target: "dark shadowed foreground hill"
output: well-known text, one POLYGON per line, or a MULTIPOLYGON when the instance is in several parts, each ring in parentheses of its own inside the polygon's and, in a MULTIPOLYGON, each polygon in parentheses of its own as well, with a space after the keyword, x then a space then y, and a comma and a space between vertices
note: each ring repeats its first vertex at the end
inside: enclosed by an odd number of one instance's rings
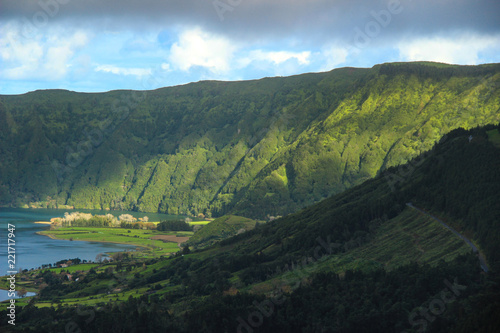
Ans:
POLYGON ((94 208, 167 212, 171 214, 220 215, 230 212, 245 216, 261 218, 290 213, 369 179, 388 167, 398 165, 429 149, 440 137, 457 127, 469 128, 500 121, 500 66, 496 64, 476 66, 455 66, 431 63, 397 63, 378 65, 370 69, 343 68, 323 73, 241 82, 202 82, 151 91, 114 91, 106 93, 88 94, 57 90, 38 91, 16 96, 0 96, 0 204, 13 206, 94 208))

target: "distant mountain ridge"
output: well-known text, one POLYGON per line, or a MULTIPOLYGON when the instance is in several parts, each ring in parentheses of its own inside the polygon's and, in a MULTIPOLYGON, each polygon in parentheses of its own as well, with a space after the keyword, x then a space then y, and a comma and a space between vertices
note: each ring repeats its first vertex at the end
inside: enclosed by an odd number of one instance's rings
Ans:
POLYGON ((200 214, 219 216, 229 212, 257 218, 287 214, 370 179, 385 169, 402 163, 431 148, 438 139, 457 127, 469 128, 500 122, 500 64, 473 66, 456 66, 432 63, 394 63, 375 66, 371 69, 343 68, 329 72, 240 82, 208 81, 144 92, 122 91, 94 94, 78 93, 61 90, 44 90, 16 96, 0 96, 0 205, 51 207, 68 205, 78 208, 120 209, 195 215, 200 214))

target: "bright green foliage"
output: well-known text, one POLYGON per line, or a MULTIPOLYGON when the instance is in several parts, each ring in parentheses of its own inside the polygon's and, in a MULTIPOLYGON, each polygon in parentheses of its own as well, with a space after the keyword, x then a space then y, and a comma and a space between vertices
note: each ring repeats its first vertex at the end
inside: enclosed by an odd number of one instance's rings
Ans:
POLYGON ((51 207, 66 205, 82 208, 135 210, 166 213, 217 216, 229 213, 262 218, 268 215, 285 215, 372 178, 385 169, 405 162, 432 147, 436 140, 457 127, 470 128, 500 121, 500 68, 499 64, 476 66, 451 66, 429 63, 398 63, 379 65, 369 69, 344 68, 324 73, 232 83, 209 81, 145 92, 115 91, 102 94, 82 94, 59 90, 38 91, 20 96, 0 96, 0 204, 19 206, 25 205, 51 207))

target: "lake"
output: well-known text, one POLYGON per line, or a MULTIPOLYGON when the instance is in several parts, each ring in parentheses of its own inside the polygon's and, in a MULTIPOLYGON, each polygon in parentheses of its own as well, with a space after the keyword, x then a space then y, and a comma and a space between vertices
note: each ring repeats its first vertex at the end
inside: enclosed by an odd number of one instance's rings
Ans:
MULTIPOLYGON (((14 270, 38 268, 43 264, 53 264, 58 261, 65 259, 79 258, 83 260, 95 260, 97 254, 135 249, 134 246, 120 244, 77 241, 55 240, 48 237, 36 234, 36 232, 48 229, 49 225, 32 223, 36 221, 48 221, 54 217, 62 217, 65 212, 77 211, 95 214, 105 214, 109 213, 118 216, 125 213, 138 217, 148 216, 150 221, 154 221, 178 219, 184 217, 163 214, 111 211, 87 210, 27 209, 0 208, 0 276, 7 275, 8 267, 8 229, 8 223, 15 225, 15 257, 16 261, 14 270)), ((0 301, 7 299, 6 293, 0 292, 0 301)))

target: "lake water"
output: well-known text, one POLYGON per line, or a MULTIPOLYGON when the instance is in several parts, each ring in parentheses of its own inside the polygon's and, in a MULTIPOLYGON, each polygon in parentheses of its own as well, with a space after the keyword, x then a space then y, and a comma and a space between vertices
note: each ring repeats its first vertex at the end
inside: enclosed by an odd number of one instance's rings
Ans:
MULTIPOLYGON (((49 225, 32 223, 36 221, 48 221, 54 217, 62 217, 65 212, 71 212, 71 210, 41 209, 22 209, 0 208, 0 276, 7 275, 7 271, 11 270, 8 266, 8 223, 15 225, 15 270, 37 268, 44 264, 53 264, 58 261, 65 259, 79 258, 83 260, 95 260, 96 256, 101 253, 129 250, 134 250, 134 246, 118 244, 78 241, 55 240, 48 237, 36 234, 36 232, 48 229, 49 225)), ((170 220, 182 218, 182 216, 176 216, 161 214, 112 211, 82 210, 77 211, 95 214, 103 214, 110 213, 116 216, 125 213, 138 217, 148 216, 150 221, 170 220)), ((6 292, 0 292, 0 301, 7 299, 6 292)))

